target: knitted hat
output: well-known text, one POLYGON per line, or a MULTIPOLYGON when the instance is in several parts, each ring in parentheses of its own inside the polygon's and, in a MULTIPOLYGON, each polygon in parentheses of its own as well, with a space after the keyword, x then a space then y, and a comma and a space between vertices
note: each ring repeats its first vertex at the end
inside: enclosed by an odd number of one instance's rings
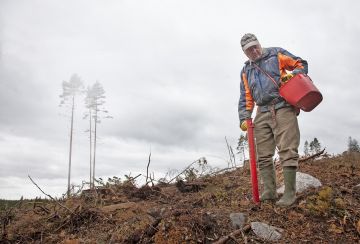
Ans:
POLYGON ((244 51, 248 48, 255 45, 259 45, 259 41, 258 41, 256 36, 254 34, 248 33, 244 35, 241 39, 240 43, 243 50, 244 51))

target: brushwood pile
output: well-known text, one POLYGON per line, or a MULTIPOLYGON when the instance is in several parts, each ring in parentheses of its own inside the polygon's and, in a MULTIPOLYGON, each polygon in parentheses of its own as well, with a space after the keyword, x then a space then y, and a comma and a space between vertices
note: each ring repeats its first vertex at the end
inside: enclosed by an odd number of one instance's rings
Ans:
MULTIPOLYGON (((193 172, 192 177, 176 180, 170 183, 152 181, 142 186, 137 186, 133 180, 115 181, 99 186, 92 190, 85 190, 69 198, 53 200, 41 200, 37 199, 16 201, 6 207, 2 206, 0 214, 1 220, 0 243, 65 243, 69 244, 86 243, 267 243, 271 242, 282 243, 296 243, 300 242, 317 243, 323 242, 350 243, 358 243, 360 239, 360 157, 358 153, 346 153, 336 156, 324 156, 303 161, 299 165, 299 172, 310 175, 320 181, 322 186, 310 187, 298 193, 296 203, 289 208, 279 208, 272 202, 266 202, 259 205, 253 203, 249 166, 241 167, 200 175, 193 172), (264 227, 270 227, 263 234, 259 230, 264 227)), ((278 171, 278 185, 281 186, 281 173, 278 171)))

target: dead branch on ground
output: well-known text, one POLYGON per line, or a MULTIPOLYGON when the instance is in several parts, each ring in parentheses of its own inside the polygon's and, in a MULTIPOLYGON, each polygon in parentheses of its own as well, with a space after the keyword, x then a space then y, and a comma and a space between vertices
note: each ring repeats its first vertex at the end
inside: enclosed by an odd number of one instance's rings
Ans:
MULTIPOLYGON (((300 158, 299 160, 299 164, 300 162, 304 162, 308 160, 316 158, 323 155, 325 153, 326 155, 325 149, 327 148, 325 148, 319 152, 304 158, 300 158)), ((280 166, 281 166, 281 162, 280 160, 276 160, 274 163, 277 170, 279 170, 280 166)))
POLYGON ((29 174, 28 176, 29 178, 32 182, 40 191, 51 199, 57 204, 68 211, 72 214, 76 214, 74 212, 65 206, 63 205, 55 199, 50 195, 44 192, 33 180, 30 176, 29 174))
POLYGON ((136 176, 131 178, 132 181, 136 179, 137 178, 143 174, 139 174, 136 176))
POLYGON ((242 228, 236 230, 229 234, 229 235, 222 237, 217 241, 212 244, 222 244, 226 243, 229 239, 236 239, 236 236, 240 234, 241 234, 244 240, 244 243, 247 243, 247 239, 244 233, 248 232, 251 228, 251 226, 249 225, 247 225, 242 228))
POLYGON ((230 167, 228 168, 220 169, 220 170, 210 173, 211 176, 220 174, 221 173, 228 170, 234 170, 238 168, 236 167, 230 167))
POLYGON ((125 175, 126 179, 126 182, 131 182, 135 183, 135 179, 136 179, 141 176, 143 175, 141 173, 134 177, 132 177, 130 176, 131 172, 129 175, 125 175))
POLYGON ((299 159, 299 162, 303 162, 308 160, 311 159, 321 156, 323 154, 324 154, 326 148, 325 148, 319 152, 309 156, 308 157, 299 159))
POLYGON ((196 160, 190 164, 180 173, 174 177, 169 181, 167 183, 169 184, 174 180, 179 177, 179 176, 185 172, 194 164, 202 160, 202 158, 200 158, 196 160))

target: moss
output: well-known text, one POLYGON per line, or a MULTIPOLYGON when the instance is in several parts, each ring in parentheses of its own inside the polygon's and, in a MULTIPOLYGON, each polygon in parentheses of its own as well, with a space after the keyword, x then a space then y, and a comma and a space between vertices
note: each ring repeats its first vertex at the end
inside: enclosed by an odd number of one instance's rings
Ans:
POLYGON ((320 191, 319 190, 318 197, 319 200, 329 202, 331 200, 333 192, 332 188, 327 186, 328 187, 323 187, 325 188, 320 191))
POLYGON ((344 210, 346 207, 346 205, 343 199, 339 198, 337 198, 334 200, 335 206, 339 209, 344 210))
POLYGON ((306 207, 310 212, 311 213, 315 215, 327 215, 331 208, 331 203, 333 192, 332 188, 328 187, 325 187, 321 190, 320 190, 318 194, 314 196, 310 196, 307 200, 308 200, 308 203, 306 207))
POLYGON ((228 199, 228 193, 225 191, 220 190, 216 192, 215 191, 214 195, 217 202, 227 201, 228 199))

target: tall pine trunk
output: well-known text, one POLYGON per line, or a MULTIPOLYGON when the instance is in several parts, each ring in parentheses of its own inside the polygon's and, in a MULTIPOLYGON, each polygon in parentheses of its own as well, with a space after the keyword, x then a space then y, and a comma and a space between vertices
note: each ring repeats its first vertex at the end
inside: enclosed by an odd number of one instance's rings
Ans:
POLYGON ((68 175, 68 181, 67 196, 69 199, 70 195, 70 184, 71 172, 71 168, 72 150, 72 146, 73 128, 74 113, 75 99, 74 101, 75 96, 73 96, 72 99, 72 104, 71 121, 70 137, 70 141, 69 158, 68 175))
POLYGON ((96 154, 96 150, 97 134, 97 104, 95 107, 94 125, 94 143, 93 160, 93 173, 92 171, 93 175, 93 184, 95 181, 95 168, 96 154))
POLYGON ((89 177, 90 183, 90 188, 93 189, 94 185, 92 178, 92 117, 91 108, 89 108, 89 121, 90 125, 88 126, 90 126, 89 130, 90 142, 90 158, 89 156, 90 162, 90 179, 89 177))

